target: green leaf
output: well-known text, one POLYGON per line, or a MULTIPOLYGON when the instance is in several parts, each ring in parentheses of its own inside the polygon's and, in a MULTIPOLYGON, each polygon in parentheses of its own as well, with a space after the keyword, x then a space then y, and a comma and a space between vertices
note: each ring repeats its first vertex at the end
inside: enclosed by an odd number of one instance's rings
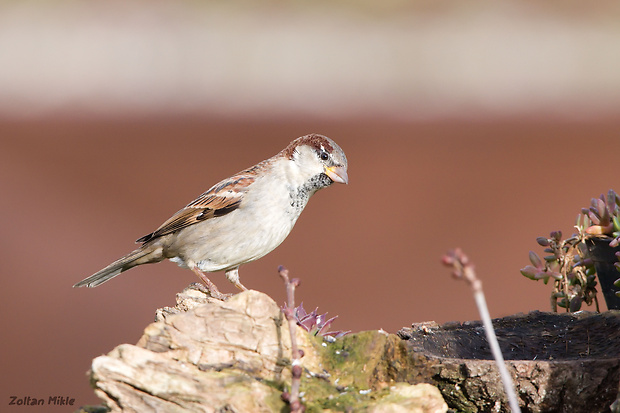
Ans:
POLYGON ((552 277, 557 280, 561 280, 563 278, 561 274, 558 272, 549 272, 548 274, 552 277))

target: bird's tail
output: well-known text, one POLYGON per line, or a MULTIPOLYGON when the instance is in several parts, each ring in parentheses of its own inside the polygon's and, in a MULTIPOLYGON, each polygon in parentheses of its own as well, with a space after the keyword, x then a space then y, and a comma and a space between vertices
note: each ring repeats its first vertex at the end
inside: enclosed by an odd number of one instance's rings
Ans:
POLYGON ((141 264, 152 263, 158 262, 163 260, 161 252, 161 248, 155 248, 152 245, 148 246, 144 246, 135 250, 123 257, 119 259, 87 278, 73 285, 73 287, 95 287, 109 280, 123 272, 141 264))

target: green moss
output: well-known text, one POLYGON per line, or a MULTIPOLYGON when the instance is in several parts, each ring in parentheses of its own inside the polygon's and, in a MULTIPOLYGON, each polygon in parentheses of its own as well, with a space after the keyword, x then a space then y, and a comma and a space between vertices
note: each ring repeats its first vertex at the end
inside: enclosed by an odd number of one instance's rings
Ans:
POLYGON ((368 331, 349 335, 339 339, 334 343, 324 343, 319 336, 316 343, 324 367, 327 373, 326 377, 303 377, 301 387, 307 412, 318 412, 328 409, 335 411, 344 411, 348 409, 359 410, 372 404, 379 398, 390 392, 386 390, 379 390, 373 389, 373 385, 376 381, 376 374, 378 367, 383 364, 382 360, 385 346, 387 342, 387 336, 376 331, 368 331))
POLYGON ((350 386, 362 389, 369 389, 375 380, 375 374, 379 365, 381 365, 385 347, 388 337, 384 334, 374 331, 366 331, 355 334, 348 335, 339 340, 335 343, 328 344, 323 356, 324 365, 331 374, 333 380, 339 379, 338 385, 345 387, 350 386))
POLYGON ((443 382, 444 383, 439 383, 438 387, 449 406, 457 411, 465 413, 471 413, 479 411, 475 404, 468 400, 466 396, 465 396, 461 387, 454 384, 443 382))
MULTIPOLYGON (((335 412, 346 411, 363 411, 380 401, 385 400, 392 402, 399 401, 398 395, 391 394, 389 385, 394 383, 395 374, 393 370, 397 371, 407 368, 406 363, 411 363, 398 337, 377 331, 367 331, 345 336, 332 343, 325 343, 321 337, 312 337, 314 346, 318 353, 325 372, 323 376, 302 375, 301 386, 302 399, 308 413, 321 412, 328 409, 335 412)), ((272 387, 281 391, 283 383, 270 383, 272 387)), ((287 383, 283 386, 288 388, 291 383, 287 383)))
POLYGON ((382 390, 378 392, 350 387, 343 389, 324 380, 314 378, 306 381, 306 386, 302 385, 302 390, 304 393, 304 402, 308 413, 313 412, 320 412, 329 409, 335 411, 346 411, 350 409, 357 411, 367 407, 378 399, 389 393, 389 390, 382 390), (359 390, 366 390, 361 392, 359 390))

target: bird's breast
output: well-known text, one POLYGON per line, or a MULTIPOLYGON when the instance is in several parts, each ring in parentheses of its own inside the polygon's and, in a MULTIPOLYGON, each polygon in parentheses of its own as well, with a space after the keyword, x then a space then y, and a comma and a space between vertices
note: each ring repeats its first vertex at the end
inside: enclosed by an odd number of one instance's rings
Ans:
POLYGON ((183 229, 177 233, 168 247, 166 255, 184 267, 190 261, 196 263, 202 271, 215 271, 228 269, 257 259, 269 253, 283 242, 291 231, 307 202, 307 198, 297 202, 291 202, 291 191, 287 188, 276 188, 269 191, 248 192, 238 209, 220 217, 215 217, 183 229))

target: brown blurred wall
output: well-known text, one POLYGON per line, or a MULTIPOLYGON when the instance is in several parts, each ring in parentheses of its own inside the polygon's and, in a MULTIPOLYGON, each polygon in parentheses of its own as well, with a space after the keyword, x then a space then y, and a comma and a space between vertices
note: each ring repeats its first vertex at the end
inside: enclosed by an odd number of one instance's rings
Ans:
MULTIPOLYGON (((9 396, 47 398, 56 394, 76 398, 76 405, 98 403, 85 376, 92 359, 122 343, 135 343, 157 308, 174 304, 175 293, 196 280, 193 274, 168 262, 137 268, 96 289, 71 289, 71 285, 134 248, 133 240, 149 232, 215 182, 276 153, 294 138, 313 131, 335 138, 349 157, 350 185, 331 187, 315 195, 288 239, 271 254, 240 269, 244 285, 265 292, 282 304, 285 293, 275 269, 285 264, 302 283, 297 297, 305 307, 340 316, 333 327, 355 331, 382 328, 392 333, 413 322, 477 319, 478 315, 467 286, 451 279, 438 260, 447 249, 461 245, 476 263, 493 317, 548 308, 550 287, 525 279, 518 270, 527 263, 528 250, 538 250, 535 238, 558 228, 569 234, 577 213, 592 197, 618 186, 616 156, 620 152, 619 123, 612 120, 583 122, 531 119, 514 119, 478 122, 446 121, 412 123, 362 119, 335 121, 314 119, 271 121, 147 117, 135 119, 0 121, 0 201, 2 290, 0 301, 3 317, 2 372, 0 406, 8 406, 9 396)), ((221 273, 212 278, 224 291, 235 292, 221 273)), ((45 411, 72 411, 67 406, 45 411)))

